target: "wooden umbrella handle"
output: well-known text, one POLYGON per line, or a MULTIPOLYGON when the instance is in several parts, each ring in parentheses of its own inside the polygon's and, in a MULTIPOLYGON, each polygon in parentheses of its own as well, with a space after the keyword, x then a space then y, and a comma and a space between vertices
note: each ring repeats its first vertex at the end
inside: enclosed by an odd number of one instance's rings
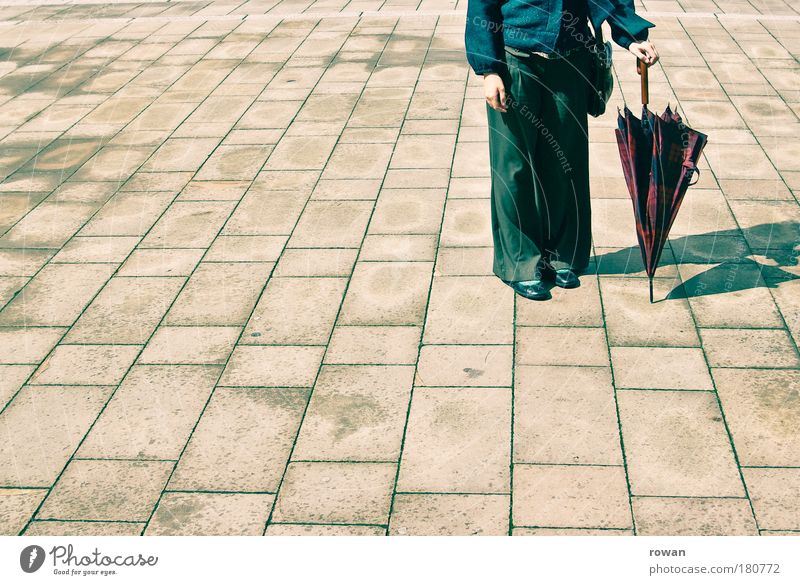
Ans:
POLYGON ((649 102, 649 93, 648 70, 648 66, 641 60, 637 58, 637 71, 640 75, 641 87, 642 103, 645 107, 649 102))

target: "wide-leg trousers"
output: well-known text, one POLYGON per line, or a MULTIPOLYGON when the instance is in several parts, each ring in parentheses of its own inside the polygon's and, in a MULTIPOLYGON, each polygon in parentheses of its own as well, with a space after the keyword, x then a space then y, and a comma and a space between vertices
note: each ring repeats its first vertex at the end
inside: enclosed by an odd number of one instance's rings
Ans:
POLYGON ((558 59, 550 59, 540 56, 519 57, 506 53, 507 70, 503 75, 508 98, 507 112, 498 112, 487 105, 491 175, 491 217, 494 247, 493 273, 507 282, 539 279, 544 268, 555 270, 567 268, 580 272, 588 266, 591 244, 591 227, 586 88, 590 54, 588 50, 580 50, 558 59))

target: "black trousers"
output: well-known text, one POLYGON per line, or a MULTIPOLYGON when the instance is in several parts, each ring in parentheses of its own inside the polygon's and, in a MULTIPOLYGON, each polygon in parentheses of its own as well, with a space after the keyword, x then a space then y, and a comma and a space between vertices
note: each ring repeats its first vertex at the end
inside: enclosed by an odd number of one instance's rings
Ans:
POLYGON ((487 104, 491 174, 491 213, 494 244, 494 274, 506 281, 540 279, 542 268, 584 270, 588 264, 591 246, 591 218, 589 188, 587 111, 587 75, 590 55, 588 50, 580 50, 560 59, 548 59, 541 56, 519 57, 506 53, 508 71, 503 81, 509 95, 507 113, 497 112, 487 104))

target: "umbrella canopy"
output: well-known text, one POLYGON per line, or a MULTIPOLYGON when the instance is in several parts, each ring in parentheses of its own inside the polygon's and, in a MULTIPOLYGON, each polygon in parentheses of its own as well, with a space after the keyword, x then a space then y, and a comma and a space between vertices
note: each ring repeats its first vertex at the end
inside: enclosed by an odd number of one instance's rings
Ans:
POLYGON ((615 131, 624 175, 633 204, 638 239, 646 272, 650 281, 650 301, 653 302, 653 278, 670 230, 687 190, 696 174, 699 179, 699 171, 696 164, 707 141, 707 136, 686 126, 679 115, 668 107, 660 117, 648 110, 647 68, 640 60, 636 65, 642 80, 642 117, 637 119, 626 106, 618 115, 618 127, 615 131))

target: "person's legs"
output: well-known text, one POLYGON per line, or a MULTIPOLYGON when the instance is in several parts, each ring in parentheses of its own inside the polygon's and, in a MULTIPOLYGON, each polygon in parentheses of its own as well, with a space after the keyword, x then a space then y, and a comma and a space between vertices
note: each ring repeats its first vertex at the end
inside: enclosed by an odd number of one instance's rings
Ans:
POLYGON ((507 60, 510 77, 504 77, 509 103, 507 113, 497 112, 487 105, 491 175, 491 217, 494 248, 493 272, 505 282, 539 280, 542 256, 539 244, 541 240, 540 213, 537 206, 532 157, 536 144, 537 137, 527 117, 536 113, 541 104, 538 84, 532 81, 530 68, 509 54, 507 60))
POLYGON ((580 51, 562 59, 547 61, 544 65, 546 69, 542 79, 546 86, 542 92, 541 119, 540 133, 534 158, 535 177, 538 190, 546 203, 546 212, 543 216, 543 239, 540 245, 548 266, 554 270, 568 269, 578 272, 587 268, 591 250, 591 217, 589 187, 589 163, 585 77, 588 71, 589 51, 580 51))

